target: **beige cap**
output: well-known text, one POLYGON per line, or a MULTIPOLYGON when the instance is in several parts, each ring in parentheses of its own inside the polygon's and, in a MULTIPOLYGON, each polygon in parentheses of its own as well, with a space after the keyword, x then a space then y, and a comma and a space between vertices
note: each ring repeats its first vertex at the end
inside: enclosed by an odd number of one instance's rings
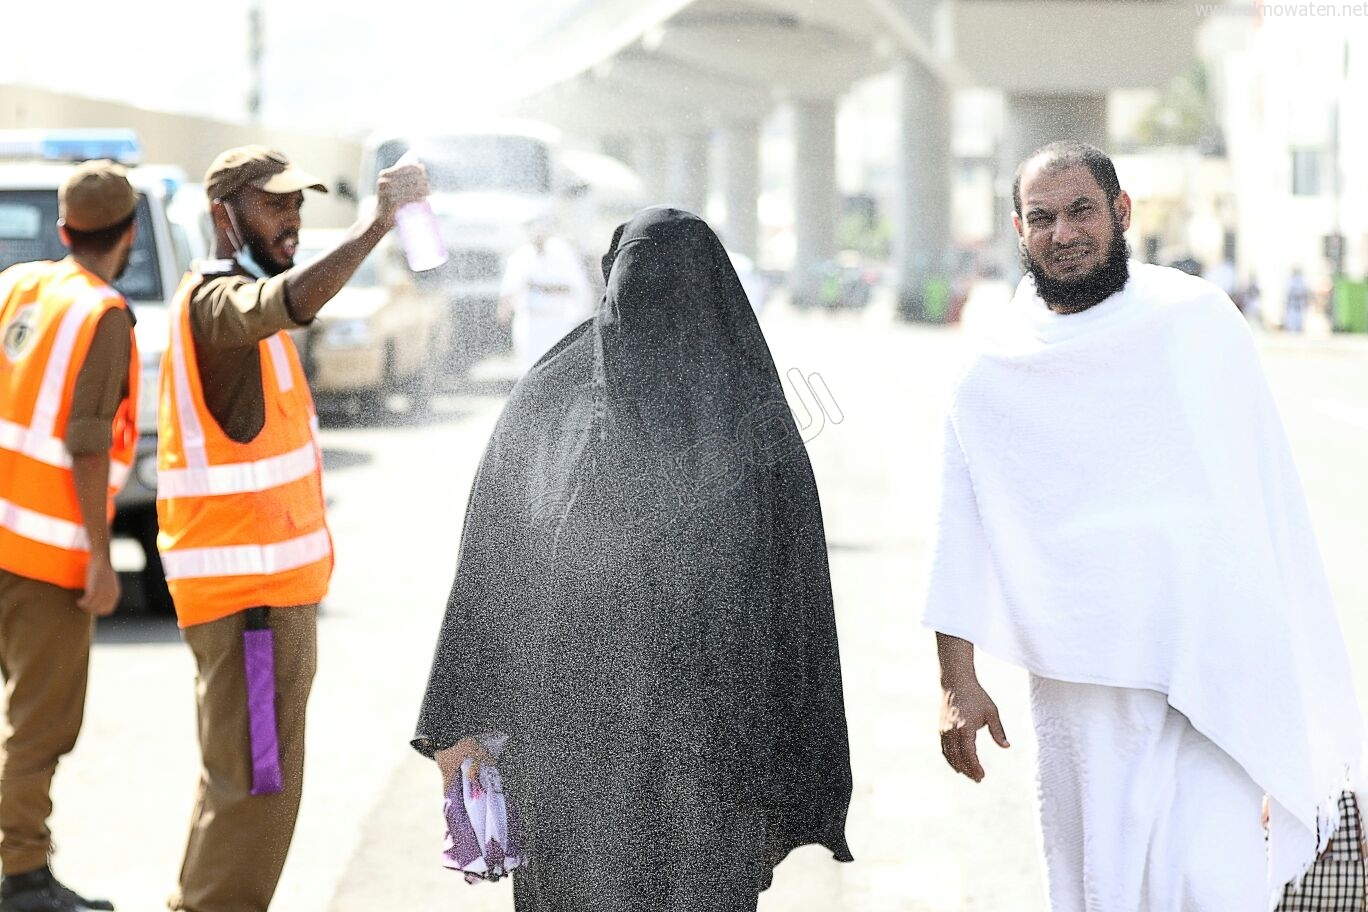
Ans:
POLYGON ((292 164, 284 154, 261 145, 248 145, 227 150, 219 155, 210 166, 204 178, 206 193, 210 199, 224 199, 246 186, 252 186, 270 193, 281 194, 311 189, 326 193, 328 188, 322 181, 292 164))
POLYGON ((59 189, 59 216, 67 227, 75 231, 92 232, 111 227, 127 219, 137 208, 137 195, 127 178, 126 168, 107 160, 96 160, 82 163, 74 169, 59 189))

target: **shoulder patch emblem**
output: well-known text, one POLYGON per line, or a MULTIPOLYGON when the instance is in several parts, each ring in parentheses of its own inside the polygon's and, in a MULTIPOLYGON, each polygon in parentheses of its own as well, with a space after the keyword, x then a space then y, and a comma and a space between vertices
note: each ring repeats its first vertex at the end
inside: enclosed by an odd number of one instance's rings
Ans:
POLYGON ((18 362, 32 346, 38 335, 37 328, 39 309, 35 303, 19 309, 17 313, 3 328, 3 350, 10 362, 18 362))

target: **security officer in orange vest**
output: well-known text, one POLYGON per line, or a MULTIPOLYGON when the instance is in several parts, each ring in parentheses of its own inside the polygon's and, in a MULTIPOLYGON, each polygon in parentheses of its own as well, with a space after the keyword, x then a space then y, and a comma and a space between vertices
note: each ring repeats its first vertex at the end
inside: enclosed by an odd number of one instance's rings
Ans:
POLYGON ((122 168, 109 162, 91 162, 77 167, 59 189, 59 235, 71 254, 63 260, 18 264, 0 274, 0 529, 0 668, 6 683, 4 700, 8 729, 0 759, 0 912, 65 912, 114 908, 106 901, 84 899, 55 880, 47 863, 52 847, 47 822, 52 809, 50 786, 58 760, 72 749, 82 723, 94 618, 112 613, 121 591, 109 557, 113 498, 127 476, 135 448, 138 365, 132 315, 123 296, 109 286, 127 267, 135 237, 137 197, 122 168))
POLYGON ((198 666, 198 705, 202 776, 180 880, 170 908, 201 912, 265 912, 273 896, 294 830, 302 787, 305 708, 315 670, 317 605, 326 593, 334 558, 326 524, 313 403, 288 329, 308 324, 346 282, 393 225, 398 208, 426 197, 429 183, 421 166, 405 164, 380 172, 375 211, 357 222, 340 245, 306 265, 293 266, 305 189, 327 192, 324 185, 278 152, 257 145, 226 150, 212 163, 205 177, 220 261, 203 264, 185 277, 172 305, 170 344, 163 361, 159 402, 158 544, 179 621, 198 666), (275 707, 282 784, 279 792, 255 795, 243 639, 249 615, 260 616, 262 607, 274 639, 275 707))

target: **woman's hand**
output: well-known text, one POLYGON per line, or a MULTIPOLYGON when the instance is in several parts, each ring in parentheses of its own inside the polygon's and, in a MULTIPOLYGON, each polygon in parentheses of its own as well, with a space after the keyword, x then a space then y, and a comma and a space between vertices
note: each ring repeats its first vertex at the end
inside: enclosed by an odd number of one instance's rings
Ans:
POLYGON ((436 752, 434 756, 442 777, 444 793, 450 789, 460 771, 462 764, 468 759, 474 760, 467 775, 472 782, 478 778, 481 767, 485 764, 494 764, 494 758, 477 738, 467 737, 460 740, 450 747, 436 752))

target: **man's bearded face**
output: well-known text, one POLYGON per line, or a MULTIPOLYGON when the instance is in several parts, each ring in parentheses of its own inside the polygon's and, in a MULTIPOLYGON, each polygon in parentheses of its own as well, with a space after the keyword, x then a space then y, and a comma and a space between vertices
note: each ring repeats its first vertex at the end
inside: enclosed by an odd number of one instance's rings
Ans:
POLYGON ((1123 288, 1129 277, 1128 262, 1132 251, 1125 237, 1120 218, 1112 212, 1112 235, 1103 259, 1086 272, 1067 278, 1053 278, 1043 263, 1037 261, 1024 243, 1020 249, 1023 267, 1032 277, 1039 295, 1047 304, 1054 305, 1064 312, 1074 312, 1085 309, 1100 302, 1123 288))
POLYGON ((268 275, 276 275, 292 268, 299 241, 300 211, 303 201, 303 193, 274 194, 247 186, 236 195, 231 203, 235 228, 241 235, 240 240, 249 250, 253 258, 268 275))
POLYGON ((1021 181, 1022 215, 1018 221, 1023 269, 1030 273, 1042 299, 1059 312, 1076 312, 1095 305, 1121 289, 1127 281, 1130 250, 1123 233, 1129 222, 1129 198, 1123 194, 1110 201, 1086 166, 1077 165, 1051 170, 1045 165, 1026 170, 1021 181))

